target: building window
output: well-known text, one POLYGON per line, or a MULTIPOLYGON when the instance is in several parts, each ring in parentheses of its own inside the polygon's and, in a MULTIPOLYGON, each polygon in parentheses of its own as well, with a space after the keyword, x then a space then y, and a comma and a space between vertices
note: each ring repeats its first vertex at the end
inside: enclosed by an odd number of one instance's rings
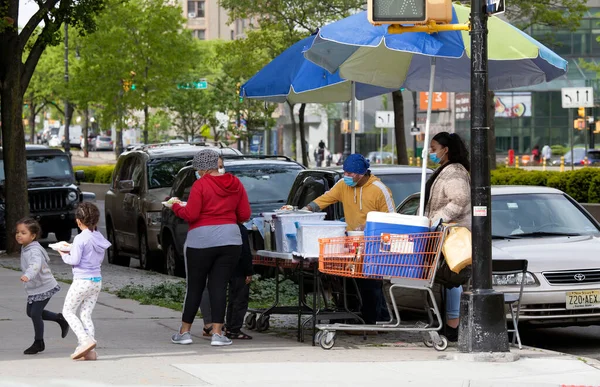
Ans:
POLYGON ((201 40, 205 40, 206 38, 205 34, 205 30, 203 29, 199 29, 197 30, 193 30, 193 36, 198 39, 201 40))
POLYGON ((204 18, 205 16, 205 2, 206 1, 203 0, 199 1, 188 1, 188 18, 204 18))

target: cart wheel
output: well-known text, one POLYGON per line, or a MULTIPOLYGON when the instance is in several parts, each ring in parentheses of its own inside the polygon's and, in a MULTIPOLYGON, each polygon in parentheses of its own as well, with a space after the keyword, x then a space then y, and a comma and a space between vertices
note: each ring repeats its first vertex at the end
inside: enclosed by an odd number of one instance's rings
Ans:
POLYGON ((245 320, 245 324, 249 330, 253 330, 256 329, 257 325, 257 317, 255 313, 252 313, 247 316, 245 320))
POLYGON ((444 351, 448 346, 448 341, 446 337, 441 335, 440 334, 441 343, 439 344, 434 342, 433 345, 434 348, 438 351, 444 351))
POLYGON ((258 332, 262 332, 268 330, 270 326, 270 316, 267 316, 263 315, 257 319, 256 329, 258 332))
POLYGON ((320 340, 323 335, 323 331, 319 330, 320 331, 316 332, 314 339, 314 343, 317 344, 321 343, 320 342, 320 340))
POLYGON ((319 341, 320 347, 326 350, 332 349, 335 344, 336 334, 335 332, 323 331, 319 341))
POLYGON ((434 345, 433 341, 430 339, 424 339, 423 342, 426 347, 432 348, 434 345))

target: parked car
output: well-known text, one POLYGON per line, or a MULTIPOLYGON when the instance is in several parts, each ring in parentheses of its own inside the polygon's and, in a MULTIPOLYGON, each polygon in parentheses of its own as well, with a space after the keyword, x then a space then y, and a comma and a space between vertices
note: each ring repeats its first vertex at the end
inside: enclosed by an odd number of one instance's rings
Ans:
POLYGON ((376 164, 395 164, 397 161, 397 157, 390 152, 384 152, 375 151, 373 152, 369 152, 367 158, 371 163, 376 164), (382 156, 383 154, 383 158, 382 160, 382 156))
POLYGON ((105 136, 97 136, 95 139, 94 143, 93 150, 97 151, 104 150, 112 151, 114 148, 114 144, 111 137, 105 136))
MULTIPOLYGON (((571 151, 569 150, 564 156, 564 161, 566 166, 571 166, 573 161, 575 166, 594 165, 600 165, 600 149, 589 149, 586 153, 586 148, 574 148, 573 153, 574 157, 571 156, 571 151), (587 165, 585 159, 587 156, 587 165)), ((553 160, 552 164, 558 166, 561 162, 560 157, 553 160)))
MULTIPOLYGON (((84 180, 84 171, 78 171, 74 173, 70 158, 61 150, 39 145, 26 145, 26 169, 30 215, 38 221, 42 228, 42 238, 46 238, 51 231, 59 241, 70 241, 73 229, 77 227, 75 220, 75 208, 83 199, 83 195, 79 188, 78 182, 84 180)), ((7 234, 5 220, 4 184, 5 180, 4 169, 4 155, 0 147, 0 249, 5 249, 7 234)))
MULTIPOLYGON (((303 171, 299 174, 291 189, 288 197, 287 204, 301 208, 305 206, 333 187, 339 180, 343 179, 343 170, 339 167, 334 168, 312 169, 303 171)), ((371 171, 391 190, 395 203, 400 203, 407 197, 412 194, 419 191, 421 186, 421 168, 417 167, 384 165, 376 165, 371 167, 371 171)), ((343 209, 341 203, 327 207, 327 220, 338 220, 343 217, 343 209)), ((433 173, 429 169, 428 174, 433 173)))
MULTIPOLYGON (((247 191, 253 218, 263 212, 272 211, 279 208, 285 204, 287 195, 299 172, 305 170, 303 166, 286 157, 278 156, 233 156, 225 155, 224 162, 226 171, 238 177, 247 191)), ((174 215, 172 210, 165 208, 162 214, 162 223, 160 237, 160 242, 165 254, 163 268, 166 273, 172 275, 183 275, 183 245, 187 236, 188 225, 181 219, 174 215)), ((175 178, 169 197, 177 197, 183 201, 187 201, 193 184, 196 180, 195 171, 190 165, 179 171, 175 178)))
MULTIPOLYGON (((519 323, 534 326, 580 326, 600 324, 600 235, 600 224, 581 205, 561 191, 552 188, 529 186, 492 187, 492 259, 526 259, 528 263, 528 272, 526 276, 519 323), (587 297, 587 302, 579 303, 587 297)), ((518 294, 522 276, 493 276, 493 285, 497 291, 518 294)), ((404 214, 415 214, 418 207, 419 194, 408 197, 398 208, 398 212, 404 214)), ((404 293, 398 294, 397 301, 403 306, 411 308, 410 298, 404 293)))
POLYGON ((147 269, 151 267, 153 259, 162 255, 158 238, 161 222, 162 201, 169 195, 177 172, 202 148, 212 148, 224 155, 241 155, 238 150, 225 147, 217 147, 205 144, 192 145, 188 144, 153 144, 136 148, 119 156, 114 170, 110 187, 105 199, 105 211, 107 234, 109 240, 112 244, 108 252, 108 261, 113 264, 129 266, 131 257, 138 258, 142 268, 147 269))

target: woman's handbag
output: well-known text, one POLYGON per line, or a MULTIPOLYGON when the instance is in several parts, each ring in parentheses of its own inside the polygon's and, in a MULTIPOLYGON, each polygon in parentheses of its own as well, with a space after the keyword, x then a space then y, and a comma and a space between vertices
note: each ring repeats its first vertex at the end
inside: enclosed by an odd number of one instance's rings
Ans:
POLYGON ((462 269, 472 264, 472 244, 471 233, 466 227, 451 227, 442 247, 442 252, 449 269, 456 274, 460 273, 462 269))

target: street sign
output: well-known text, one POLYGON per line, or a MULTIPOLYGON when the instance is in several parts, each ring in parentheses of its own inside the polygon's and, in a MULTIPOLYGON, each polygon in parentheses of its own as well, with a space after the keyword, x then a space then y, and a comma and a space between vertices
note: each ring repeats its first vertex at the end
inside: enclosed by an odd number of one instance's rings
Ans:
POLYGON ((198 89, 203 90, 208 88, 208 82, 205 80, 202 80, 198 81, 194 81, 196 82, 178 84, 178 89, 198 89))
POLYGON ((410 134, 414 136, 418 136, 417 135, 421 134, 421 129, 418 127, 412 127, 410 130, 410 134))
POLYGON ((505 12, 505 0, 487 0, 487 13, 490 15, 496 15, 501 14, 505 12))
POLYGON ((574 88, 561 88, 562 106, 564 108, 571 108, 590 107, 594 107, 593 87, 576 87, 574 88))
POLYGON ((417 24, 425 24, 431 21, 435 21, 440 24, 446 23, 450 23, 452 19, 452 0, 403 0, 399 1, 389 0, 367 0, 367 14, 369 22, 376 25, 383 24, 397 24, 401 25, 406 24, 412 25, 417 24))
POLYGON ((394 112, 392 111, 376 111, 376 118, 375 127, 380 128, 393 128, 395 127, 394 120, 394 112))

